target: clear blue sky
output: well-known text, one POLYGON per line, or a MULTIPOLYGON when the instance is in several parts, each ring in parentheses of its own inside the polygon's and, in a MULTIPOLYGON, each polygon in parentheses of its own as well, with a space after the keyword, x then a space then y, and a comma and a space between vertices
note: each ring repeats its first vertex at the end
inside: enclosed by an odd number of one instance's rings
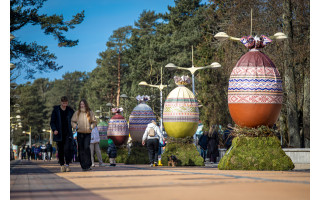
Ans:
MULTIPOLYGON (((48 80, 61 79, 63 74, 67 72, 82 71, 91 72, 96 66, 96 61, 98 54, 106 49, 106 43, 108 39, 117 28, 129 25, 133 25, 138 19, 143 10, 153 10, 157 13, 164 13, 168 11, 167 6, 169 5, 174 6, 174 0, 87 0, 48 0, 40 10, 40 13, 45 13, 49 15, 54 14, 63 14, 65 21, 69 20, 77 13, 85 9, 85 17, 83 22, 74 29, 66 33, 69 39, 79 39, 78 45, 71 48, 59 48, 57 45, 58 42, 50 35, 45 35, 39 26, 28 25, 13 33, 15 37, 19 38, 21 41, 30 42, 36 41, 40 45, 47 45, 50 52, 54 53, 57 57, 57 63, 64 66, 58 72, 41 73, 37 73, 34 78, 50 78, 48 80)), ((31 80, 26 80, 22 77, 26 76, 23 73, 15 82, 21 84, 31 80)))

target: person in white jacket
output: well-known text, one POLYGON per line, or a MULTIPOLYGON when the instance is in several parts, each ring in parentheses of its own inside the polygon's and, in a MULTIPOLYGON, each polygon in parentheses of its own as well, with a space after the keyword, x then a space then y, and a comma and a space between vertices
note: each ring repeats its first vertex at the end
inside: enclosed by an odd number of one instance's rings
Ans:
POLYGON ((158 156, 159 145, 159 141, 160 137, 165 143, 165 138, 164 138, 162 133, 154 120, 152 120, 152 122, 148 124, 144 134, 142 138, 142 145, 144 146, 146 142, 147 144, 148 154, 149 156, 150 166, 154 166, 153 165, 157 166, 158 156))
POLYGON ((91 167, 95 167, 94 160, 94 152, 96 153, 99 163, 99 167, 103 167, 107 165, 103 163, 100 149, 99 142, 100 144, 100 139, 99 132, 96 126, 92 131, 91 134, 90 148, 91 152, 91 157, 92 163, 91 167))

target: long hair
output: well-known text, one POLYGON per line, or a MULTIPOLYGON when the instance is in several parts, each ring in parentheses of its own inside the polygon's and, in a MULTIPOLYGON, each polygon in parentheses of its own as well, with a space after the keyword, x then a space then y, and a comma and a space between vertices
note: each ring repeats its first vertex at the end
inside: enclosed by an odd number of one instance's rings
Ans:
POLYGON ((85 99, 81 99, 78 106, 78 117, 79 117, 81 110, 81 106, 80 105, 82 101, 85 105, 85 109, 87 110, 85 110, 89 123, 90 121, 90 111, 91 111, 89 107, 88 103, 85 99))
POLYGON ((208 137, 213 137, 213 134, 218 132, 218 125, 212 125, 209 130, 208 137))

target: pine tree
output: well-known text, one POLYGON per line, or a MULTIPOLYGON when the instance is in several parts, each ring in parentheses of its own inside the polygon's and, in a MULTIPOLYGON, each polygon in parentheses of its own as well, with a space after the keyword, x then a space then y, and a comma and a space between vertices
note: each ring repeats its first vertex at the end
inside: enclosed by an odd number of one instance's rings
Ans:
MULTIPOLYGON (((46 14, 38 14, 39 10, 47 0, 10 0, 10 31, 13 35, 15 31, 19 30, 28 24, 39 25, 46 35, 52 35, 58 42, 58 47, 72 47, 78 45, 78 40, 73 40, 67 39, 64 33, 76 27, 74 26, 82 23, 84 16, 84 11, 78 13, 69 21, 64 21, 63 15, 53 15, 49 16, 46 14)), ((62 68, 55 61, 57 57, 52 53, 50 53, 46 46, 38 45, 35 41, 29 44, 18 40, 20 39, 16 38, 11 41, 10 54, 12 61, 16 66, 16 70, 25 70, 26 74, 26 78, 33 78, 33 76, 37 71, 46 72, 51 70, 56 71, 62 68)), ((18 75, 14 78, 12 74, 11 79, 15 79, 18 75)))

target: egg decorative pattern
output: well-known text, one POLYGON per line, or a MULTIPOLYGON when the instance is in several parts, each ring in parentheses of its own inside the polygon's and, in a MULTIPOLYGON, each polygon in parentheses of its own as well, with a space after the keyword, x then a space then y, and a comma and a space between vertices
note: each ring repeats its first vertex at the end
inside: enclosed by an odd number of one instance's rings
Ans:
POLYGON ((228 96, 228 105, 231 116, 234 122, 241 127, 257 127, 263 125, 271 127, 278 119, 281 109, 283 99, 282 80, 276 67, 269 57, 259 50, 272 41, 267 37, 263 35, 259 37, 246 36, 241 38, 240 40, 250 51, 242 56, 233 69, 229 79, 228 96))
POLYGON ((123 144, 127 143, 129 135, 129 131, 127 122, 125 118, 120 114, 123 110, 122 108, 114 108, 113 107, 112 112, 116 114, 109 120, 109 122, 107 132, 107 137, 113 140, 114 144, 117 146, 123 145, 123 144))
POLYGON ((151 107, 146 104, 146 102, 151 99, 150 98, 149 96, 141 96, 139 95, 135 98, 138 100, 139 104, 134 108, 129 117, 129 132, 132 139, 132 141, 138 142, 142 142, 142 138, 147 126, 152 120, 156 121, 156 117, 151 107))
POLYGON ((198 103, 193 93, 185 86, 191 82, 189 76, 184 76, 180 77, 176 76, 174 77, 175 83, 179 86, 171 91, 168 96, 166 100, 164 105, 163 118, 163 123, 165 130, 170 137, 181 138, 194 135, 198 127, 199 119, 199 112, 198 103))
POLYGON ((99 130, 100 142, 100 147, 103 148, 107 147, 107 139, 108 141, 107 135, 108 123, 105 121, 101 121, 97 126, 98 132, 99 130))

